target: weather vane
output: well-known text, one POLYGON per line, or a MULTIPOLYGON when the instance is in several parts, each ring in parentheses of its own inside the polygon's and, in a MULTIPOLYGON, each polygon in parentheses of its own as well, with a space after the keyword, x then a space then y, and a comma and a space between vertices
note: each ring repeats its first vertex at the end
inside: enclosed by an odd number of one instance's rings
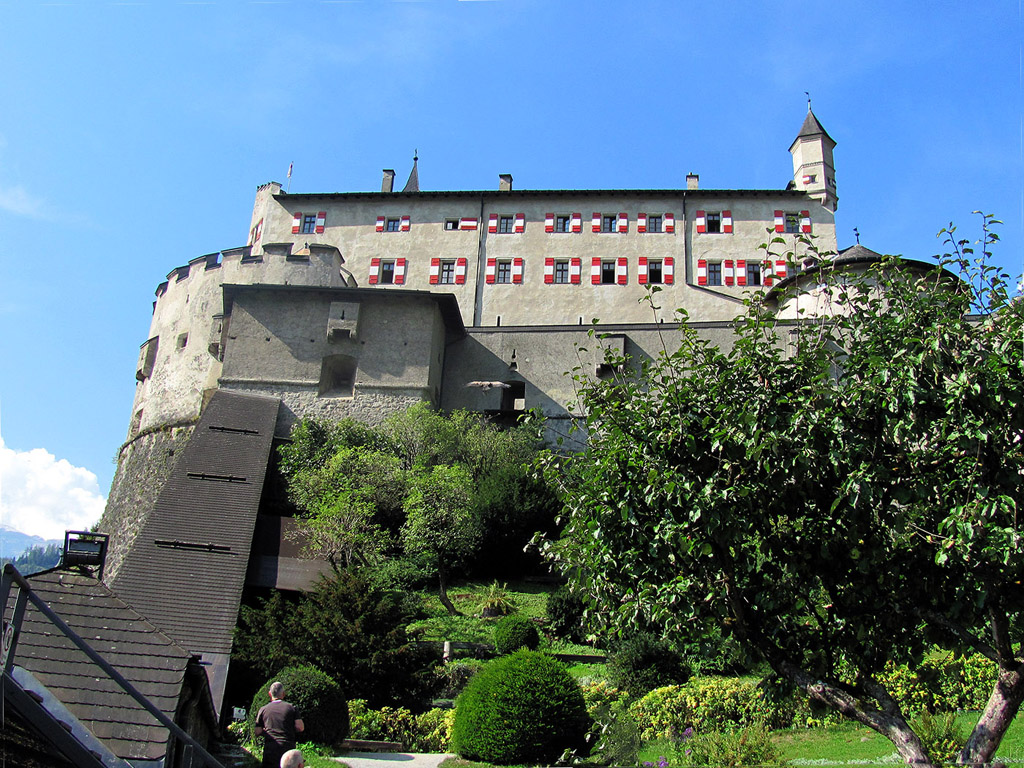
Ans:
POLYGON ((811 98, 809 94, 809 92, 805 91, 804 92, 807 97, 807 102, 809 112, 811 109, 811 98))
POLYGON ((859 231, 857 227, 854 227, 853 230, 854 233, 856 238, 856 242, 859 246, 860 242, 860 235, 859 231))

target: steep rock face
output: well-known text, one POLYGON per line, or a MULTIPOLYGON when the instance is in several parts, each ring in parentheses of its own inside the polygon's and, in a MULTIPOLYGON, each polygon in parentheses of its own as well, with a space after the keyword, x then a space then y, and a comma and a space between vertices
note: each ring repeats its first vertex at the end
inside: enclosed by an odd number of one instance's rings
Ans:
POLYGON ((118 458, 118 465, 108 498, 105 510, 98 527, 100 531, 110 535, 109 545, 103 577, 108 581, 117 573, 125 555, 153 508, 161 490, 193 432, 194 424, 183 424, 153 430, 139 435, 122 446, 118 458))

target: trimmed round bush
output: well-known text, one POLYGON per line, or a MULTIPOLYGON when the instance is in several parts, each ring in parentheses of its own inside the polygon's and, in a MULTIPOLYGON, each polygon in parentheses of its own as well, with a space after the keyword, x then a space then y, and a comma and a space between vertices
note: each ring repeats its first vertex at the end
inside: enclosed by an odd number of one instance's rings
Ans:
POLYGON ((306 730, 298 737, 303 741, 312 741, 332 745, 338 745, 347 738, 349 729, 349 716, 347 703, 340 685, 329 676, 312 666, 297 666, 284 669, 261 687, 254 697, 248 715, 249 733, 253 729, 258 710, 270 701, 268 694, 270 686, 274 681, 281 681, 285 690, 284 699, 297 708, 306 730))
POLYGON ((566 585, 547 595, 546 611, 551 631, 558 637, 578 644, 584 640, 583 617, 584 606, 580 597, 572 593, 566 585))
POLYGON ((522 650, 490 662, 473 679, 457 701, 452 736, 452 747, 462 758, 500 765, 522 764, 533 765, 553 764, 565 751, 584 748, 589 723, 582 692, 563 664, 541 652, 522 650))
POLYGON ((496 651, 500 655, 508 654, 523 648, 535 651, 539 644, 539 635, 535 626, 530 620, 517 616, 506 616, 496 624, 494 632, 494 639, 496 651))
POLYGON ((650 634, 638 633, 621 642, 614 651, 608 663, 609 678, 616 687, 626 690, 634 697, 639 697, 657 688, 669 685, 686 683, 692 674, 681 658, 668 643, 650 634))

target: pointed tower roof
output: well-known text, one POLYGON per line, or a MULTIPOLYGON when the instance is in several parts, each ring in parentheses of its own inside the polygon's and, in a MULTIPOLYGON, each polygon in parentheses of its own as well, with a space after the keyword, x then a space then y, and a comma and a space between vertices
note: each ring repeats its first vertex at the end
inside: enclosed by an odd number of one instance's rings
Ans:
POLYGON ((414 163, 407 182, 402 192, 420 192, 418 174, 418 152, 414 157, 414 163))
POLYGON ((795 144, 802 138, 806 138, 818 136, 824 136, 834 147, 836 142, 821 125, 809 106, 808 111, 804 121, 793 144, 795 144))

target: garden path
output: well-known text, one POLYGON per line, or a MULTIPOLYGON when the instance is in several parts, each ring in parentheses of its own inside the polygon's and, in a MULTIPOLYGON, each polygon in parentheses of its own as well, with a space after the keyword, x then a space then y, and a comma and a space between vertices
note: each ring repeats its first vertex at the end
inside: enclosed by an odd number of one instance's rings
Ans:
POLYGON ((449 753, 394 753, 372 752, 348 752, 339 755, 336 759, 347 764, 351 768, 437 768, 442 761, 456 755, 449 753))

